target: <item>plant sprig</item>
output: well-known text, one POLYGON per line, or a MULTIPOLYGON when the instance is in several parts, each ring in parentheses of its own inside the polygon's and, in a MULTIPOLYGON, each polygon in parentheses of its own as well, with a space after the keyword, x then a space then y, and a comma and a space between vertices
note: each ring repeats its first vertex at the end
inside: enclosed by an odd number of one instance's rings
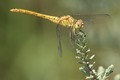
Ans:
POLYGON ((94 68, 95 61, 92 62, 91 59, 92 61, 95 56, 94 54, 91 56, 89 56, 90 50, 90 48, 87 48, 87 44, 86 37, 85 33, 82 31, 77 31, 75 35, 75 38, 74 43, 76 46, 76 57, 79 61, 78 60, 78 64, 80 64, 83 66, 79 67, 79 70, 85 74, 86 78, 86 79, 91 80, 106 80, 113 71, 113 67, 115 66, 111 65, 106 69, 104 69, 104 68, 100 66, 98 69, 98 70, 97 72, 94 68))

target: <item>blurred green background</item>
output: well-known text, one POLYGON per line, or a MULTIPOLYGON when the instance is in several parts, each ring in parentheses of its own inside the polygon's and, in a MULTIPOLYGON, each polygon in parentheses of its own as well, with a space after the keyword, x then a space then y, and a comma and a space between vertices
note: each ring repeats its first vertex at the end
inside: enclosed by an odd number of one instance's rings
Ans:
POLYGON ((114 72, 110 78, 112 80, 114 75, 120 72, 120 62, 119 64, 120 56, 120 35, 119 37, 120 31, 120 9, 119 11, 120 0, 1 0, 0 3, 0 80, 78 80, 86 78, 84 76, 78 69, 80 65, 77 64, 78 59, 75 59, 75 51, 71 45, 68 34, 67 30, 63 30, 62 36, 62 40, 63 56, 61 57, 59 56, 57 48, 58 46, 58 42, 56 34, 56 24, 53 23, 43 19, 28 15, 16 13, 11 13, 9 10, 12 8, 22 8, 39 12, 51 15, 60 16, 74 14, 109 14, 110 16, 109 18, 100 20, 96 20, 92 23, 85 24, 84 30, 87 36, 88 40, 88 45, 91 49, 91 54, 95 54, 96 56, 94 60, 96 61, 96 67, 95 65, 96 70, 99 65, 106 67, 113 63, 115 67, 114 72))

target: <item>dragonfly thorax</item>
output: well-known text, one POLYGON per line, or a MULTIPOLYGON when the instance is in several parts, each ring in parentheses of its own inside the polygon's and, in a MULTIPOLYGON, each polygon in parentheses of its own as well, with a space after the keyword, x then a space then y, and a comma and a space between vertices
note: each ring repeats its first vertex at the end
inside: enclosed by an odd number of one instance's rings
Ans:
POLYGON ((77 28, 81 29, 82 28, 84 23, 83 22, 81 19, 75 20, 77 19, 75 19, 69 15, 65 16, 60 17, 59 21, 58 19, 58 23, 62 25, 63 26, 72 27, 70 28, 79 29, 77 28))

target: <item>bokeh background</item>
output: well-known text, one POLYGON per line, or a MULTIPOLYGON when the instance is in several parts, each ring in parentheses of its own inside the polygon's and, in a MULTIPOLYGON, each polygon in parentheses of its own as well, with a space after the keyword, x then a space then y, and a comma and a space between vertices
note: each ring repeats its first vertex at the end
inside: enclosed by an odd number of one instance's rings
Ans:
POLYGON ((78 59, 75 59, 75 51, 71 45, 70 40, 69 42, 68 30, 62 30, 62 43, 63 53, 62 57, 59 56, 57 47, 58 45, 57 41, 58 42, 56 34, 56 24, 53 23, 43 19, 28 15, 15 13, 11 13, 9 10, 12 8, 22 8, 31 10, 51 15, 59 16, 68 15, 75 14, 73 15, 80 14, 109 14, 110 16, 104 18, 102 15, 102 19, 88 19, 88 20, 85 24, 84 30, 87 36, 88 41, 88 45, 91 49, 91 54, 95 54, 96 56, 94 60, 96 61, 95 69, 97 69, 97 67, 101 65, 105 67, 106 69, 109 65, 113 64, 115 66, 114 73, 111 75, 110 80, 113 80, 113 76, 120 72, 120 38, 120 10, 119 4, 120 6, 120 0, 1 0, 0 3, 0 80, 78 80, 82 79, 84 80, 84 76, 78 69, 80 65, 77 64, 78 59))

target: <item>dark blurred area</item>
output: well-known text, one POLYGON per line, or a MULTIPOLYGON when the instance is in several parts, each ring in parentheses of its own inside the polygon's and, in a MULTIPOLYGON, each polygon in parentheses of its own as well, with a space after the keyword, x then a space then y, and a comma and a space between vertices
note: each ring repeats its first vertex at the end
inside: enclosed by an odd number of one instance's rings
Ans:
POLYGON ((12 8, 21 8, 30 10, 46 14, 55 16, 74 15, 83 14, 81 15, 88 14, 86 15, 93 14, 106 14, 109 16, 103 15, 104 16, 89 17, 85 17, 85 26, 83 30, 86 33, 88 41, 88 45, 91 49, 91 54, 95 54, 96 55, 95 59, 96 63, 95 69, 97 69, 97 67, 101 65, 106 68, 110 65, 113 64, 115 67, 114 72, 110 78, 110 80, 113 80, 113 76, 120 72, 120 68, 119 70, 120 64, 119 62, 120 58, 120 38, 119 36, 120 32, 119 28, 120 24, 120 9, 119 11, 120 0, 1 0, 0 3, 0 80, 80 80, 85 78, 83 74, 78 69, 80 65, 77 64, 77 59, 75 59, 75 51, 72 46, 70 42, 67 30, 65 30, 61 31, 62 39, 62 45, 63 53, 62 57, 59 56, 58 51, 58 42, 56 34, 56 24, 53 23, 43 19, 28 15, 18 13, 14 13, 10 12, 11 7, 12 8))

